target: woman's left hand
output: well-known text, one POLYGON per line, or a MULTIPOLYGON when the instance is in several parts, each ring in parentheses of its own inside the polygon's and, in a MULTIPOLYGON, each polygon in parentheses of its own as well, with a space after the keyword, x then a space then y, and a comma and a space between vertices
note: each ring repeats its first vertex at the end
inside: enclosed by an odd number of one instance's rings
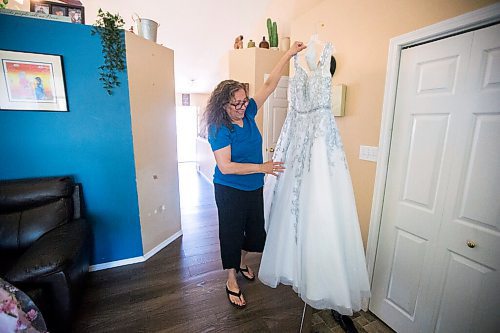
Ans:
POLYGON ((262 168, 264 173, 269 174, 276 176, 280 173, 281 173, 285 170, 284 163, 285 162, 274 162, 273 159, 262 164, 262 168))

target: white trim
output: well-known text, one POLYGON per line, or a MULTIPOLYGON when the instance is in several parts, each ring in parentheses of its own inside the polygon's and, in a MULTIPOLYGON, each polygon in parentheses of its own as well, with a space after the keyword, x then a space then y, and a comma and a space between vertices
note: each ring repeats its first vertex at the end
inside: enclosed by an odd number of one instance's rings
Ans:
POLYGON ((182 235, 182 229, 161 243, 144 255, 142 256, 131 258, 110 262, 89 266, 89 270, 90 272, 102 270, 116 267, 128 265, 142 262, 146 261, 169 244, 182 235))
POLYGON ((130 258, 116 261, 99 264, 90 266, 89 269, 90 272, 95 271, 107 269, 132 264, 143 262, 145 261, 144 257, 143 256, 139 256, 139 257, 130 258))
POLYGON ((199 168, 197 168, 197 170, 198 174, 202 176, 202 178, 206 180, 207 182, 213 186, 213 180, 209 179, 206 175, 199 170, 199 168))
POLYGON ((391 39, 389 47, 384 98, 383 105, 381 125, 381 130, 379 140, 379 148, 372 204, 366 255, 368 270, 370 276, 370 280, 373 281, 373 277, 382 213, 383 202, 386 182, 393 123, 400 58, 402 48, 411 45, 441 38, 467 30, 493 23, 500 20, 500 2, 478 10, 405 34, 391 39))
POLYGON ((143 256, 145 260, 147 260, 175 240, 183 234, 181 229, 179 231, 158 245, 143 256))
MULTIPOLYGON (((269 105, 269 100, 273 96, 269 96, 265 101, 263 106, 262 109, 263 113, 262 128, 262 149, 263 161, 268 161, 268 158, 267 147, 269 147, 268 141, 269 127, 268 129, 269 119, 269 112, 270 114, 269 105)), ((264 82, 266 82, 270 75, 266 73, 265 75, 264 73, 264 82)))

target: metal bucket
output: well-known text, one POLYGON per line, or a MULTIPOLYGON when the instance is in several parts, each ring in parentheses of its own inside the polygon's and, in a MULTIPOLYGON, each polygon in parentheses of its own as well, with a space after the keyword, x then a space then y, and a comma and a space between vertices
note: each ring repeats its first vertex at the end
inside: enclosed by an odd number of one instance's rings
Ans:
POLYGON ((136 13, 137 19, 133 18, 137 26, 137 29, 138 35, 148 40, 155 42, 157 41, 157 30, 159 26, 159 24, 158 23, 150 19, 140 18, 136 13))

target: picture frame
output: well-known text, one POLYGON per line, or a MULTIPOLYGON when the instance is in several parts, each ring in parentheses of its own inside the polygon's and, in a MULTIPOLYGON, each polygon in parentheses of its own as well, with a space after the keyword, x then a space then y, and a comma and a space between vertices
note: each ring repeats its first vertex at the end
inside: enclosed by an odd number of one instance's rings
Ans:
POLYGON ((38 12, 48 14, 70 17, 71 23, 80 24, 85 24, 85 14, 83 6, 47 1, 38 1, 30 0, 30 12, 38 12))
POLYGON ((51 10, 51 14, 61 16, 68 16, 68 10, 67 8, 63 6, 59 6, 53 5, 50 10, 51 10))
POLYGON ((63 71, 62 56, 56 55, 0 50, 0 111, 6 110, 23 111, 68 111, 63 71))
POLYGON ((37 13, 48 14, 50 13, 50 6, 45 4, 40 4, 36 3, 31 5, 34 7, 30 10, 37 13))

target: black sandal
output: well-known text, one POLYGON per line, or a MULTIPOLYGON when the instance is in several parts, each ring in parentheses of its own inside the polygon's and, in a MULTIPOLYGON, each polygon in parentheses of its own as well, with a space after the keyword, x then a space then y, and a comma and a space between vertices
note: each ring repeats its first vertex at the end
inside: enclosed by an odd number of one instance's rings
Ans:
POLYGON ((241 290, 238 292, 234 292, 230 290, 229 289, 227 283, 226 284, 226 292, 228 296, 228 301, 229 299, 230 304, 239 309, 241 309, 245 307, 246 305, 246 303, 242 305, 238 305, 238 304, 232 302, 230 297, 229 297, 230 295, 238 297, 240 300, 241 302, 241 294, 242 296, 241 290))
POLYGON ((239 270, 244 278, 250 281, 254 281, 255 279, 255 272, 253 276, 254 277, 250 277, 244 274, 245 273, 249 273, 248 265, 245 265, 245 268, 240 268, 239 270))

